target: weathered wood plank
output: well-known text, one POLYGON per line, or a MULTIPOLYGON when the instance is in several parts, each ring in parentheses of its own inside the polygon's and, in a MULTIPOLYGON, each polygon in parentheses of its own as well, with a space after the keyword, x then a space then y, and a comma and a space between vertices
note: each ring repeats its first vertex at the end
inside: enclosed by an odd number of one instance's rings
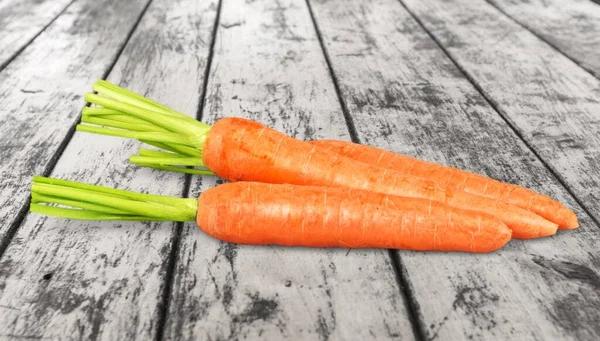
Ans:
POLYGON ((572 59, 600 79, 600 7, 588 0, 531 0, 527 1, 507 0, 487 0, 503 12, 527 28, 572 59))
POLYGON ((531 33, 503 15, 491 5, 483 2, 476 9, 464 10, 472 7, 472 2, 456 0, 442 2, 409 0, 405 3, 420 19, 452 57, 468 75, 526 141, 569 187, 580 201, 596 219, 600 221, 600 205, 595 204, 600 200, 600 183, 597 175, 600 168, 600 120, 597 114, 600 110, 600 81, 531 33))
POLYGON ((23 48, 64 10, 74 0, 59 0, 55 1, 45 0, 9 0, 0 3, 0 70, 5 66, 14 55, 23 48))
MULTIPOLYGON (((187 224, 184 229, 174 281, 165 334, 169 340, 278 339, 309 340, 362 339, 414 339, 411 327, 388 253, 384 250, 317 249, 238 246, 219 242, 203 234, 192 224, 187 224)), ((227 0, 223 2, 204 112, 204 121, 213 122, 219 117, 230 115, 252 118, 299 138, 349 138, 348 131, 305 3, 290 0, 266 1, 227 0)), ((193 196, 217 183, 211 177, 195 178, 191 192, 193 196)))
MULTIPOLYGON (((175 233, 175 223, 152 223, 78 222, 28 214, 0 262, 0 339, 46 338, 50 339, 115 340, 153 340, 157 333, 167 280, 165 275, 175 233)), ((198 108, 214 21, 216 16, 216 1, 177 0, 155 0, 151 4, 109 76, 109 80, 145 94, 183 112, 195 114, 198 108)), ((183 194, 184 176, 168 172, 156 172, 129 165, 126 157, 137 152, 138 142, 76 132, 50 176, 138 191, 178 196, 183 194)), ((142 7, 143 2, 123 7, 124 1, 107 5, 90 1, 83 6, 100 18, 112 18, 106 24, 124 21, 134 22, 142 7)), ((92 79, 76 81, 81 86, 71 90, 80 95, 91 87, 92 79)), ((91 26, 78 29, 90 30, 101 27, 90 18, 80 14, 79 20, 91 26)), ((78 110, 83 106, 82 97, 69 104, 78 110)))
POLYGON ((53 163, 52 159, 75 122, 81 109, 82 89, 87 89, 94 80, 103 76, 111 65, 125 42, 129 33, 147 1, 139 0, 124 3, 113 1, 102 3, 87 0, 75 3, 51 25, 11 63, 0 74, 0 160, 0 180, 0 246, 6 241, 6 237, 29 197, 28 185, 32 175, 43 173, 49 165, 53 163))
MULTIPOLYGON (((500 252, 482 255, 406 252, 398 252, 404 273, 413 296, 422 333, 428 340, 502 340, 597 339, 600 334, 598 327, 600 299, 597 280, 600 267, 598 250, 600 239, 598 228, 551 173, 516 135, 407 11, 396 0, 379 0, 368 3, 358 1, 310 1, 344 100, 361 142, 428 160, 477 172, 502 180, 526 186, 562 201, 576 210, 582 224, 581 230, 561 233, 554 237, 531 242, 513 241, 500 252)), ((458 16, 458 10, 436 9, 427 11, 458 16)), ((491 58, 487 61, 494 65, 501 62, 491 58)))

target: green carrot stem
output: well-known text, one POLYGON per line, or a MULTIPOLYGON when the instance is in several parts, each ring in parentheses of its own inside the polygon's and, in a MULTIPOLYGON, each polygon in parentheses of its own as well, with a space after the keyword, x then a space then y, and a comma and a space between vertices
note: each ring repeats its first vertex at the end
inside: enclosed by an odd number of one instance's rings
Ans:
POLYGON ((212 171, 204 169, 199 169, 182 167, 165 165, 154 164, 150 163, 148 164, 135 162, 130 158, 130 162, 138 165, 144 167, 156 169, 177 172, 186 174, 207 175, 215 175, 212 171))
POLYGON ((181 158, 185 158, 186 156, 172 152, 166 152, 154 150, 152 150, 144 148, 140 148, 138 151, 138 155, 140 156, 155 157, 164 157, 181 158))
MULTIPOLYGON (((177 144, 170 144, 153 141, 142 139, 140 139, 141 142, 175 153, 184 157, 194 157, 201 158, 201 153, 199 150, 185 146, 177 144)), ((139 150, 144 149, 143 147, 139 150)))
POLYGON ((105 126, 110 126, 116 128, 124 129, 134 131, 139 131, 144 132, 142 131, 151 132, 156 131, 156 127, 152 125, 143 124, 135 123, 128 123, 118 120, 106 118, 83 116, 81 119, 88 123, 105 126))
MULTIPOLYGON (((82 114, 86 115, 97 116, 123 115, 121 111, 110 109, 99 107, 91 107, 85 106, 82 111, 82 114)), ((144 120, 139 120, 142 121, 144 120)))
POLYGON ((157 169, 175 171, 190 174, 214 175, 214 173, 206 168, 201 159, 196 157, 187 157, 180 154, 157 151, 141 148, 139 151, 139 155, 135 156, 130 156, 129 161, 138 165, 157 169), (202 169, 192 168, 183 168, 179 166, 192 167, 199 167, 202 169))
POLYGON ((183 116, 191 121, 196 121, 196 120, 188 116, 182 114, 174 110, 131 91, 103 80, 98 80, 93 86, 94 90, 99 93, 123 102, 131 104, 141 108, 147 109, 173 116, 183 116))
POLYGON ((77 219, 110 220, 116 219, 120 220, 177 221, 194 221, 197 211, 198 199, 188 198, 181 198, 144 194, 73 182, 36 176, 33 181, 32 188, 32 198, 31 211, 59 217, 77 219), (68 207, 57 207, 48 205, 59 205, 68 207))
POLYGON ((65 187, 66 188, 75 188, 93 191, 119 197, 124 197, 136 200, 140 200, 142 201, 146 200, 161 203, 168 204, 172 203, 171 197, 133 192, 124 190, 116 189, 76 182, 40 176, 33 176, 33 183, 43 184, 47 184, 65 187))
POLYGON ((117 220, 124 221, 168 221, 168 219, 151 219, 142 216, 126 215, 114 215, 92 211, 77 209, 72 209, 50 206, 39 204, 30 204, 30 211, 34 213, 62 218, 84 220, 108 220, 113 221, 117 220))
POLYGON ((32 184, 32 192, 37 193, 50 195, 54 194, 67 199, 76 200, 89 203, 103 205, 113 208, 121 208, 130 213, 130 214, 143 215, 160 218, 167 214, 173 214, 176 209, 167 205, 151 202, 143 202, 120 198, 113 195, 108 195, 91 191, 73 188, 67 189, 51 185, 39 184, 32 184), (157 210, 161 211, 159 215, 157 210))
POLYGON ((154 168, 163 169, 195 174, 214 174, 206 169, 190 169, 189 167, 204 167, 202 160, 202 151, 210 126, 142 96, 105 81, 101 80, 94 84, 93 88, 98 94, 87 93, 84 99, 96 106, 84 109, 82 116, 82 123, 76 127, 78 131, 136 139, 159 148, 165 151, 150 153, 146 150, 141 150, 139 156, 132 156, 130 161, 136 164, 154 168))
POLYGON ((108 119, 119 122, 143 125, 149 125, 153 126, 157 130, 162 129, 163 132, 171 132, 167 129, 162 128, 143 119, 134 116, 130 116, 124 113, 117 110, 110 109, 98 107, 85 107, 82 111, 82 120, 86 121, 91 118, 97 118, 108 119))
POLYGON ((50 202, 64 206, 79 207, 87 210, 120 215, 128 215, 131 213, 124 210, 86 202, 67 199, 55 196, 51 196, 38 193, 40 192, 32 192, 32 202, 37 203, 50 202))
POLYGON ((143 156, 139 155, 137 156, 130 156, 130 161, 134 163, 166 165, 180 166, 201 167, 205 167, 205 166, 201 159, 196 158, 192 157, 170 157, 148 156, 143 156))
MULTIPOLYGON (((133 116, 129 116, 117 110, 94 107, 85 107, 82 112, 82 121, 86 123, 135 131, 157 131, 167 133, 170 131, 163 128, 149 123, 146 121, 133 116)), ((188 147, 181 145, 171 145, 167 143, 155 142, 157 141, 139 140, 145 143, 164 149, 190 156, 201 157, 200 151, 195 148, 188 147)))
POLYGON ((89 132, 104 135, 123 137, 141 140, 148 140, 166 143, 182 144, 183 145, 190 143, 189 139, 184 136, 172 133, 150 132, 146 131, 142 132, 132 131, 117 129, 103 128, 79 124, 76 128, 77 131, 89 132))
POLYGON ((132 116, 151 122, 158 126, 174 132, 184 133, 188 135, 201 135, 207 131, 210 126, 204 124, 197 121, 193 123, 191 121, 184 119, 185 115, 181 115, 180 117, 168 115, 148 109, 144 109, 133 105, 102 96, 91 93, 85 95, 85 101, 107 108, 120 111, 132 116))

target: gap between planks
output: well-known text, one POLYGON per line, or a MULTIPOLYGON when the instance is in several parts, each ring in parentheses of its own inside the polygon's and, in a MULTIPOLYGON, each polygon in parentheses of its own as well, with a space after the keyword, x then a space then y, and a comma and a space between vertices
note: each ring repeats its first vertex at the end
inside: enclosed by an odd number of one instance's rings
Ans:
MULTIPOLYGON (((72 0, 60 11, 45 25, 24 44, 18 49, 4 62, 0 64, 0 73, 17 57, 41 34, 65 12, 76 0, 72 0)), ((2 244, 0 244, 0 252, 2 249, 2 244)), ((0 254, 1 257, 1 251, 0 254)))
MULTIPOLYGON (((499 12, 524 29, 529 32, 552 48, 553 49, 570 60, 586 72, 596 78, 600 79, 600 76, 597 75, 590 71, 580 63, 580 62, 573 58, 568 54, 564 52, 557 46, 543 37, 543 36, 539 34, 533 29, 531 29, 527 26, 523 24, 505 11, 501 9, 498 5, 489 0, 484 0, 493 7, 499 12)), ((567 189, 572 196, 573 194, 567 186, 567 189)), ((600 0, 591 0, 596 1, 600 4, 600 0)), ((478 87, 478 91, 483 92, 479 89, 478 87)), ((598 224, 600 222, 594 221, 598 224)), ((464 73, 462 69, 460 71, 464 73)), ((474 82, 469 79, 472 83, 474 82)), ((590 213, 586 211, 586 213, 590 213)))
POLYGON ((350 135, 352 142, 356 143, 360 143, 353 118, 350 114, 347 106, 345 102, 341 93, 338 80, 333 70, 332 65, 330 58, 323 41, 322 34, 316 21, 311 4, 310 5, 310 0, 306 0, 306 2, 314 28, 326 62, 328 70, 334 86, 336 94, 342 110, 350 135))
MULTIPOLYGON (((169 309, 173 292, 173 286, 175 278, 176 266, 179 260, 179 252, 181 241, 181 235, 184 228, 184 222, 177 222, 175 229, 171 249, 168 256, 165 277, 165 284, 158 309, 158 315, 156 340, 161 341, 165 339, 165 331, 169 309)), ((195 116, 197 120, 201 121, 204 108, 206 101, 209 75, 214 55, 214 49, 220 18, 223 0, 218 0, 216 14, 211 35, 211 40, 204 75, 204 80, 200 102, 195 116)), ((184 184, 182 193, 182 197, 189 197, 192 180, 192 174, 186 174, 184 178, 184 184)))
POLYGON ((405 267, 400 256, 399 252, 395 252, 398 250, 389 249, 389 253, 396 276, 399 287, 405 299, 406 307, 409 314, 409 319, 411 323, 414 335, 416 340, 421 341, 427 340, 424 322, 419 319, 420 311, 419 305, 416 298, 415 299, 414 291, 410 283, 407 279, 409 275, 405 270, 405 267))
MULTIPOLYGON (((19 211, 14 221, 9 227, 5 237, 0 242, 0 258, 1 260, 6 250, 13 239, 18 229, 21 225, 29 210, 29 206, 31 202, 31 197, 30 195, 19 211)), ((42 173, 43 176, 49 176, 53 170, 65 149, 71 140, 75 132, 75 128, 82 118, 80 114, 77 120, 71 127, 58 147, 56 152, 52 157, 42 173)), ((126 38, 122 45, 118 49, 114 59, 102 76, 102 79, 106 79, 112 70, 139 24, 153 0, 149 0, 146 4, 132 27, 128 33, 126 38)), ((91 104, 87 103, 83 106, 88 106, 91 104)), ((60 15, 53 19, 54 22, 60 15)), ((60 13, 62 14, 67 8, 60 13)), ((41 34, 42 30, 37 35, 41 34)))
MULTIPOLYGON (((569 194, 582 209, 591 219, 599 230, 600 228, 600 222, 583 203, 566 182, 561 175, 554 171, 525 138, 516 126, 512 124, 493 99, 485 93, 481 87, 465 69, 460 65, 456 59, 452 57, 445 47, 441 43, 436 36, 431 33, 416 14, 404 4, 403 0, 397 0, 400 4, 416 21, 420 26, 460 71, 465 78, 469 81, 490 106, 502 119, 518 137, 521 141, 535 156, 569 194)), ((564 54, 551 45, 547 44, 563 56, 564 54)), ((519 25, 523 27, 530 32, 527 28, 515 21, 519 25)), ((497 11, 501 14, 505 14, 499 10, 497 11)), ((546 43, 546 41, 533 34, 546 43)), ((508 19, 515 20, 508 16, 508 19)), ((497 9, 495 5, 493 7, 497 9)), ((580 68, 580 65, 576 63, 580 68)), ((588 71, 584 69, 588 74, 588 71)))
MULTIPOLYGON (((411 325, 415 340, 420 341, 426 340, 426 335, 423 323, 419 318, 418 303, 414 297, 414 293, 407 279, 408 274, 403 270, 402 261, 399 253, 395 253, 395 250, 389 248, 388 255, 391 260, 395 275, 399 291, 403 298, 405 303, 408 316, 411 325)), ((340 89, 339 82, 334 72, 330 58, 323 40, 322 35, 311 6, 310 0, 306 0, 306 2, 315 31, 328 68, 331 79, 347 125, 352 142, 357 143, 361 143, 356 129, 354 121, 349 111, 340 89)))

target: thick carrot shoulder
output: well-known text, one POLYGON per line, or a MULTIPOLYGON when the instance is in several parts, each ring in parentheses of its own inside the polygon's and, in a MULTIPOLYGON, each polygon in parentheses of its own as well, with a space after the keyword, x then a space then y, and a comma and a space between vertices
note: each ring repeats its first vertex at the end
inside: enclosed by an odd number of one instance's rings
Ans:
POLYGON ((303 141, 293 138, 273 129, 249 120, 240 118, 224 118, 217 121, 209 132, 204 146, 203 161, 216 175, 231 181, 251 181, 269 183, 282 183, 363 189, 403 196, 442 200, 445 196, 445 192, 439 189, 433 181, 412 176, 407 176, 353 160, 330 151, 320 149, 303 141))

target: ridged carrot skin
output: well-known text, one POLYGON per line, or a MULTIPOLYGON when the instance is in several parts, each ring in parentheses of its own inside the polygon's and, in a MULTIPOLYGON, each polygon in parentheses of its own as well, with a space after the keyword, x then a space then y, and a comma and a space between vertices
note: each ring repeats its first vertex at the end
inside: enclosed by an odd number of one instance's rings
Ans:
POLYGON ((201 230, 218 239, 234 243, 258 245, 270 244, 275 245, 316 247, 379 248, 444 251, 487 252, 497 250, 511 239, 511 230, 497 218, 477 212, 455 209, 441 203, 424 199, 406 198, 353 189, 242 182, 223 184, 207 190, 197 198, 182 198, 139 193, 59 179, 35 176, 32 181, 30 212, 69 219, 90 220, 144 221, 196 221, 201 230))
POLYGON ((158 150, 140 149, 139 155, 130 157, 130 161, 142 166, 194 174, 216 174, 231 181, 245 180, 272 183, 287 183, 361 189, 401 196, 431 199, 459 208, 481 211, 496 216, 507 224, 516 238, 532 238, 546 236, 556 233, 557 225, 527 210, 492 199, 468 193, 457 189, 440 187, 439 182, 363 163, 311 144, 290 137, 255 122, 238 118, 222 118, 212 127, 128 90, 99 79, 93 87, 97 94, 87 93, 84 100, 96 106, 83 108, 82 123, 76 127, 80 131, 136 139, 162 149, 158 150))
POLYGON ((444 203, 457 208, 477 211, 492 215, 504 222, 513 232, 514 238, 536 238, 554 234, 558 226, 531 212, 509 204, 450 188, 446 190, 433 181, 360 162, 341 155, 293 138, 256 122, 240 118, 222 118, 215 123, 208 133, 203 150, 202 158, 205 165, 217 175, 230 181, 247 181, 271 183, 353 188, 405 197, 424 198, 444 203))
POLYGON ((438 202, 424 199, 406 198, 359 190, 313 186, 277 185, 261 183, 239 182, 220 185, 202 193, 199 198, 197 223, 204 232, 218 239, 234 243, 258 245, 268 244, 293 246, 363 248, 384 248, 418 250, 480 252, 491 252, 504 246, 511 239, 511 231, 500 220, 485 214, 451 208, 438 202))
POLYGON ((414 158, 373 147, 340 140, 317 140, 308 142, 352 159, 387 169, 394 170, 406 175, 423 176, 433 180, 442 188, 452 188, 508 203, 531 211, 559 225, 560 229, 573 229, 579 226, 575 213, 551 198, 520 186, 502 182, 477 174, 458 169, 424 161, 414 158))

